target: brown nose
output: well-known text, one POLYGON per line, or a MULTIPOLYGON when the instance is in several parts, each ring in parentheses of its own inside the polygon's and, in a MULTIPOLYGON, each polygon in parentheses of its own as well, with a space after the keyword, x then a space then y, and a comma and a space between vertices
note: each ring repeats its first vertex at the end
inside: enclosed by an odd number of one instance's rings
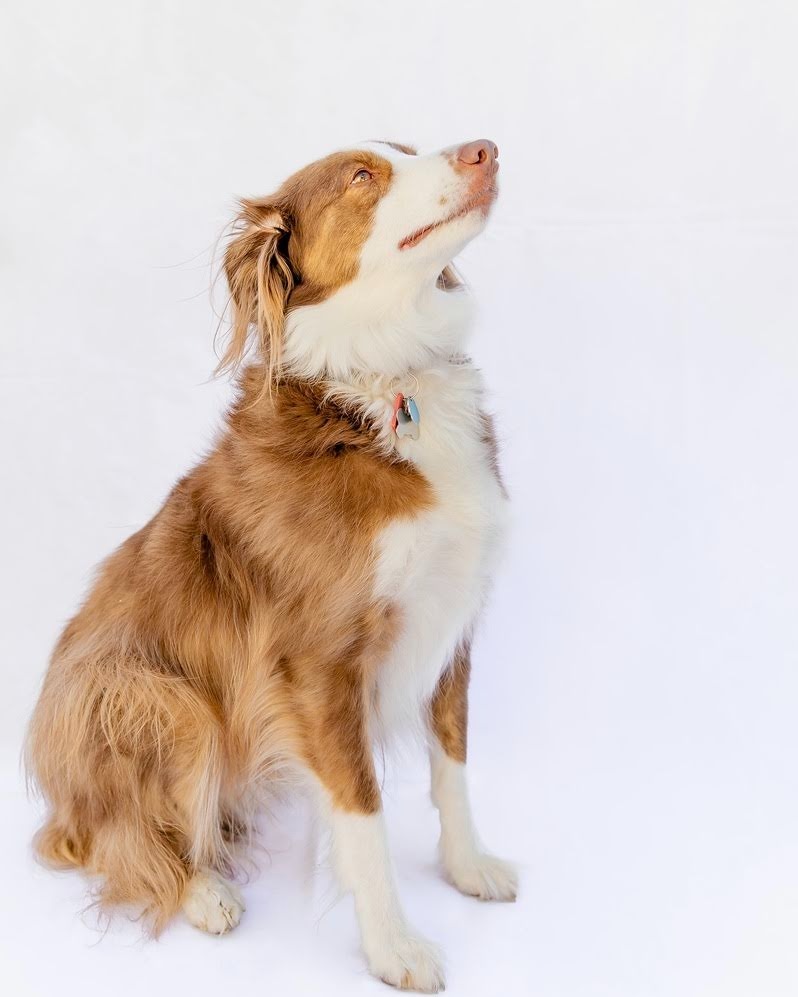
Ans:
POLYGON ((498 148, 491 140, 480 139, 464 144, 458 151, 456 157, 458 162, 471 166, 477 166, 486 169, 494 167, 498 158, 498 148))

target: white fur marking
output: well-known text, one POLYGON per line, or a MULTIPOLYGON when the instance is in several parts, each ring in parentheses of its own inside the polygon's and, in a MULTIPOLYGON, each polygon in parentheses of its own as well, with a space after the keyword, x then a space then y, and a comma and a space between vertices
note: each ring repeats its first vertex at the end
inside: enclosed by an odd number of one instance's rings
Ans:
POLYGON ((396 520, 377 539, 375 597, 395 602, 403 615, 400 637, 379 672, 376 707, 377 733, 383 737, 418 728, 422 705, 430 699, 440 675, 460 642, 469 631, 484 602, 500 549, 507 506, 489 459, 480 415, 481 380, 471 363, 447 361, 418 373, 419 387, 417 399, 421 414, 421 437, 417 440, 393 440, 393 445, 422 472, 434 491, 435 507, 409 520, 396 520))
POLYGON ((353 893, 363 946, 371 972, 393 986, 430 993, 437 992, 445 987, 440 957, 435 947, 412 931, 408 926, 400 906, 394 882, 382 814, 362 815, 333 811, 330 818, 333 838, 333 856, 342 888, 353 893))
POLYGON ((431 750, 432 799, 439 811, 441 824, 440 857, 447 876, 460 892, 486 900, 513 901, 517 898, 518 874, 512 865, 484 851, 475 829, 469 802, 464 765, 449 758, 436 743, 431 750))

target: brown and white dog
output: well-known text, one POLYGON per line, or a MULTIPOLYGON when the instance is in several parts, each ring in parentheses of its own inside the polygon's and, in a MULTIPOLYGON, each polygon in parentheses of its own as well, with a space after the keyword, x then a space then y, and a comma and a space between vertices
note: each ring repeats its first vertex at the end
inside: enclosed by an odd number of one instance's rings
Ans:
POLYGON ((237 924, 244 906, 230 878, 235 849, 269 787, 297 775, 313 787, 331 830, 333 859, 343 887, 353 892, 365 953, 372 972, 397 987, 433 992, 444 987, 439 955, 406 923, 393 882, 373 756, 374 744, 418 727, 429 739, 433 800, 440 812, 442 868, 457 889, 483 899, 513 900, 517 887, 513 867, 483 851, 471 819, 465 776, 469 643, 499 548, 506 504, 479 375, 463 352, 469 325, 469 298, 448 264, 483 227, 496 194, 497 148, 482 139, 425 156, 393 143, 372 143, 328 156, 296 173, 271 197, 245 201, 224 260, 234 316, 223 367, 240 369, 238 394, 214 451, 175 486, 159 513, 109 557, 85 603, 58 641, 30 727, 28 765, 51 810, 36 842, 39 855, 52 864, 83 867, 102 879, 101 903, 142 905, 156 932, 180 909, 203 930, 221 934, 237 924))

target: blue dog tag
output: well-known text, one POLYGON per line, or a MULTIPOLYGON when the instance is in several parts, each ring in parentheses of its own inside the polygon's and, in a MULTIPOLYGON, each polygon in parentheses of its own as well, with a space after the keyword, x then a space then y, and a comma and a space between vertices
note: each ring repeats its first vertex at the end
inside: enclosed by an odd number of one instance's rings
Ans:
POLYGON ((412 398, 404 398, 401 405, 396 412, 396 425, 395 429, 398 439, 407 438, 415 440, 419 439, 420 423, 418 408, 412 398))

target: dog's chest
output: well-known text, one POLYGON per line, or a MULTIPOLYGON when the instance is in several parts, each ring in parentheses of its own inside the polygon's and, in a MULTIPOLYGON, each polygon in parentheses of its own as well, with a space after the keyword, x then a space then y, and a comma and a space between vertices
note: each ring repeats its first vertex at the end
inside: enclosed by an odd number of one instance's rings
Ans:
POLYGON ((430 697, 439 677, 482 605, 501 541, 506 502, 495 471, 478 408, 479 376, 471 367, 457 368, 423 382, 418 401, 421 414, 419 439, 401 442, 402 455, 415 464, 431 485, 436 505, 416 517, 395 521, 377 537, 376 595, 390 600, 400 612, 401 626, 398 641, 380 671, 377 695, 377 720, 384 732, 415 723, 419 715, 419 704, 430 697))

